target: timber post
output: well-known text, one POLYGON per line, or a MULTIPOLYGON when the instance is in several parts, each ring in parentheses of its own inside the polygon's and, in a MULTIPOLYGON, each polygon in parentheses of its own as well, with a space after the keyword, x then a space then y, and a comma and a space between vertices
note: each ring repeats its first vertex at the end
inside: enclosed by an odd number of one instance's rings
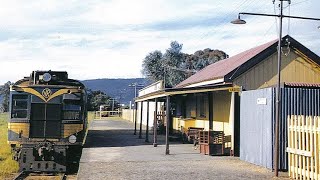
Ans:
POLYGON ((142 139, 142 126, 143 112, 143 101, 141 101, 141 106, 140 119, 140 126, 139 135, 139 139, 142 139))
POLYGON ((213 130, 213 96, 212 92, 208 92, 208 100, 209 116, 209 129, 212 130, 213 130))
POLYGON ((170 112, 170 98, 169 94, 166 98, 166 149, 165 154, 168 155, 170 154, 169 145, 169 123, 170 119, 169 121, 170 115, 169 116, 170 112))
POLYGON ((157 111, 158 107, 157 98, 155 98, 155 105, 154 118, 153 133, 154 137, 153 140, 154 138, 153 146, 156 147, 157 147, 157 111))
POLYGON ((149 100, 147 100, 147 118, 146 131, 145 142, 149 142, 149 100))
POLYGON ((135 101, 135 106, 134 119, 134 124, 135 126, 134 131, 134 135, 136 135, 137 127, 137 112, 138 108, 137 110, 138 103, 136 102, 135 101))

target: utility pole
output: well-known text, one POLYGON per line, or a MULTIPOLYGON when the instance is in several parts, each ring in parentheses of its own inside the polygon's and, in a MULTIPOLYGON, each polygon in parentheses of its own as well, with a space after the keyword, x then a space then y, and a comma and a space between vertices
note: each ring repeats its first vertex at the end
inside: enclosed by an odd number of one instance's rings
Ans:
MULTIPOLYGON (((138 104, 139 103, 135 102, 135 100, 137 96, 137 88, 141 88, 145 86, 143 84, 139 84, 136 82, 134 83, 133 83, 127 86, 132 87, 134 87, 134 102, 133 100, 135 107, 133 113, 134 121, 135 126, 134 131, 134 135, 136 135, 137 127, 137 111, 138 109, 137 108, 138 104)), ((142 105, 142 102, 141 103, 142 105)))
POLYGON ((112 98, 112 104, 111 111, 114 111, 114 98, 112 98))
POLYGON ((137 96, 137 90, 142 88, 145 86, 142 84, 140 84, 136 82, 134 83, 133 83, 127 86, 134 88, 134 100, 137 96))
POLYGON ((275 176, 279 177, 278 176, 279 162, 279 121, 281 113, 280 112, 280 105, 281 99, 280 100, 280 95, 281 71, 281 64, 282 58, 281 54, 282 42, 281 44, 282 38, 282 30, 283 10, 283 0, 280 0, 280 5, 279 24, 279 28, 278 47, 278 54, 277 75, 277 80, 276 99, 276 111, 275 130, 275 135, 274 154, 274 168, 275 176))

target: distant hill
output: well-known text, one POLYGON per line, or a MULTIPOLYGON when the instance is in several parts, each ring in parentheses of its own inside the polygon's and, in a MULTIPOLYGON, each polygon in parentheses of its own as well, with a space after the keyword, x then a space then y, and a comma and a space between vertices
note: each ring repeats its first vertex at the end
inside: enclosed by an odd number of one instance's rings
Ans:
POLYGON ((92 90, 100 90, 104 92, 108 95, 112 97, 117 99, 121 104, 126 104, 128 105, 130 100, 131 102, 134 97, 134 87, 132 87, 128 86, 134 83, 141 84, 145 86, 146 86, 152 83, 151 82, 144 78, 135 78, 131 79, 103 79, 83 80, 82 83, 88 88, 92 90))

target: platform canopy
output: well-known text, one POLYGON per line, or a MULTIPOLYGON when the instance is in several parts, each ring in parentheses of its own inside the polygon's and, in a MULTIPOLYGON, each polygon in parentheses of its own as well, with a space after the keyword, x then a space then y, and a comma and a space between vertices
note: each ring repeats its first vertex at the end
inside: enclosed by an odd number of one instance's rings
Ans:
POLYGON ((197 93, 210 92, 215 91, 219 91, 224 90, 232 92, 233 91, 238 91, 241 89, 239 88, 234 88, 232 83, 223 83, 221 84, 217 84, 205 86, 196 87, 180 88, 168 88, 160 90, 139 96, 135 99, 135 102, 139 102, 148 100, 152 100, 158 98, 167 97, 165 96, 179 95, 197 93))

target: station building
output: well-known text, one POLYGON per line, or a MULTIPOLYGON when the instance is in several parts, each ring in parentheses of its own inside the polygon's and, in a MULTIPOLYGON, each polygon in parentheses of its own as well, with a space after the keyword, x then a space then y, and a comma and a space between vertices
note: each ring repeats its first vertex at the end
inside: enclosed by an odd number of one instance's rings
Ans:
MULTIPOLYGON (((275 110, 275 89, 277 81, 277 49, 278 41, 275 40, 245 51, 229 58, 219 61, 206 67, 172 88, 163 88, 162 82, 155 83, 141 90, 136 98, 137 108, 136 122, 153 126, 155 118, 155 112, 168 110, 170 118, 169 125, 171 133, 184 132, 190 127, 204 128, 204 130, 223 131, 225 139, 225 151, 227 155, 239 156, 243 160, 269 168, 273 167, 273 157, 275 110)), ((292 37, 288 35, 283 38, 281 70, 281 107, 280 130, 280 152, 279 165, 280 169, 288 169, 286 152, 287 136, 286 116, 294 114, 315 115, 320 115, 320 94, 319 90, 320 84, 320 57, 315 54, 292 37)))

